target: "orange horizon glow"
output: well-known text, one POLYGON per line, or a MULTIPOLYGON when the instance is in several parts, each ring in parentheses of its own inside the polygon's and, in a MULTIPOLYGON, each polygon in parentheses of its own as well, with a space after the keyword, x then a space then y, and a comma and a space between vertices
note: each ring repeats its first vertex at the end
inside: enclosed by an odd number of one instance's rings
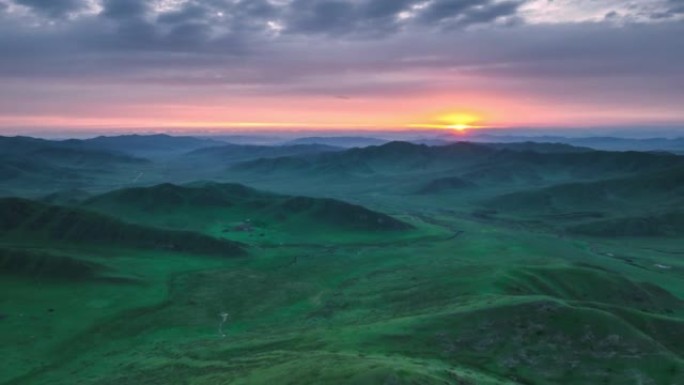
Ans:
POLYGON ((488 126, 483 123, 484 119, 482 114, 474 112, 457 111, 439 115, 432 119, 432 122, 428 123, 417 123, 409 124, 408 127, 415 128, 422 128, 446 130, 450 130, 458 132, 464 132, 474 129, 487 128, 488 126))
POLYGON ((83 131, 102 129, 117 131, 140 129, 160 129, 178 132, 208 131, 213 132, 236 130, 250 131, 309 130, 442 130, 461 133, 479 129, 503 129, 511 127, 541 128, 554 127, 592 127, 628 123, 667 123, 678 119, 678 114, 669 114, 659 109, 624 110, 622 106, 601 110, 589 109, 583 104, 562 104, 529 98, 522 104, 511 95, 478 93, 456 96, 451 94, 426 92, 398 97, 362 97, 345 99, 316 97, 276 98, 266 96, 245 98, 233 97, 222 98, 202 96, 183 103, 144 102, 132 104, 117 102, 105 104, 80 105, 75 107, 55 105, 40 106, 41 111, 28 115, 0 115, 0 133, 10 130, 17 132, 27 129, 59 130, 68 129, 83 131))

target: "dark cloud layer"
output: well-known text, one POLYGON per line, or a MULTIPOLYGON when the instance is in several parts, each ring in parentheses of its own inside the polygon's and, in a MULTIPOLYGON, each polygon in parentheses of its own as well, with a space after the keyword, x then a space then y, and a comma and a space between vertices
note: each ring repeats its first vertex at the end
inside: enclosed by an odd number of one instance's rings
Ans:
POLYGON ((127 20, 140 18, 144 17, 149 10, 149 2, 134 0, 105 0, 102 4, 103 10, 101 16, 113 19, 122 20, 127 20))
POLYGON ((425 10, 418 15, 418 19, 423 23, 428 25, 433 24, 444 24, 453 26, 474 24, 491 22, 503 17, 509 17, 515 15, 522 1, 504 1, 500 2, 494 1, 470 0, 442 0, 429 3, 425 10))
POLYGON ((17 4, 23 5, 31 8, 37 12, 52 17, 62 17, 69 13, 79 11, 86 7, 86 3, 82 0, 16 0, 17 4))

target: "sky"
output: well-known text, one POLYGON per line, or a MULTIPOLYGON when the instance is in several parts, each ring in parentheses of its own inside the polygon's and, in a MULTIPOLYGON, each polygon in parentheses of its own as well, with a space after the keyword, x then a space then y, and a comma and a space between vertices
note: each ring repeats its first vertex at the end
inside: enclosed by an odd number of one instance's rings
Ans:
POLYGON ((460 131, 481 128, 553 128, 640 127, 648 128, 684 127, 684 0, 0 0, 0 134, 18 134, 37 131, 131 131, 154 128, 175 132, 224 132, 235 130, 443 129, 460 131))

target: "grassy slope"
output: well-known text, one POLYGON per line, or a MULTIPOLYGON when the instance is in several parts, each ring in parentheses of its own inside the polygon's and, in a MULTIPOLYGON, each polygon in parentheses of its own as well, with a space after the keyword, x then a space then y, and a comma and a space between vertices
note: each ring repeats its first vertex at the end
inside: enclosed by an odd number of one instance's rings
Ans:
MULTIPOLYGON (((125 250, 93 245, 83 248, 47 244, 32 251, 31 261, 0 282, 0 304, 0 334, 13 337, 4 349, 14 355, 0 370, 0 381, 12 379, 11 384, 155 384, 268 384, 542 384, 684 384, 684 265, 681 261, 682 241, 678 238, 662 239, 558 237, 462 214, 481 193, 463 197, 448 192, 422 197, 386 193, 386 185, 398 186, 404 165, 412 176, 441 165, 428 155, 419 163, 383 154, 380 148, 371 162, 373 177, 359 177, 357 164, 328 164, 303 179, 287 182, 295 191, 313 190, 312 180, 333 180, 326 172, 335 170, 358 174, 338 177, 348 190, 337 192, 382 207, 387 207, 421 229, 434 229, 414 238, 391 238, 382 232, 365 241, 336 232, 294 243, 268 232, 264 241, 245 238, 255 246, 251 259, 225 260, 162 251, 125 250), (87 261, 94 269, 77 282, 44 279, 42 265, 53 257, 87 261), (231 313, 221 336, 219 330, 222 312, 231 313), (130 280, 100 279, 113 276, 130 280)), ((159 195, 151 194, 146 211, 137 206, 127 213, 123 204, 113 205, 109 211, 129 218, 145 213, 141 221, 161 223, 184 218, 188 227, 200 228, 216 209, 197 210, 197 203, 213 201, 202 192, 194 201, 171 201, 158 210, 159 195), (177 218, 166 214, 170 210, 179 212, 177 218)), ((611 175, 650 171, 649 167, 617 163, 605 160, 611 175)), ((596 158, 563 169, 568 178, 583 179, 596 158)), ((279 185, 276 173, 263 178, 264 184, 279 185)), ((523 217, 535 210, 525 209, 510 215, 523 217)), ((309 164, 287 166, 314 171, 309 164)), ((304 229, 305 220, 297 220, 293 226, 304 229)), ((535 156, 524 155, 529 163, 539 161, 535 156)), ((624 187, 626 192, 638 188, 636 184, 624 187)), ((529 183, 519 180, 514 183, 529 188, 529 183)), ((653 193, 645 190, 642 203, 653 193)), ((547 172, 562 174, 558 167, 547 172)))
POLYGON ((166 283, 173 274, 229 264, 234 257, 245 256, 245 251, 241 245, 225 240, 219 240, 195 233, 162 230, 133 225, 103 215, 80 210, 47 205, 22 199, 0 199, 0 319, 0 332, 4 337, 0 354, 7 358, 0 367, 1 381, 40 367, 59 359, 55 353, 72 338, 92 326, 94 322, 104 320, 132 307, 141 306, 163 300, 166 292, 166 283))
POLYGON ((487 207, 500 211, 502 215, 547 221, 576 234, 616 237, 678 237, 684 235, 684 218, 681 211, 684 206, 684 168, 673 168, 668 170, 655 173, 593 182, 560 184, 550 187, 506 194, 486 200, 482 203, 487 207))
POLYGON ((271 180, 283 177, 312 181, 329 177, 341 184, 352 184, 357 180, 371 177, 375 180, 394 177, 405 178, 410 175, 417 178, 414 182, 430 182, 431 178, 460 177, 474 183, 496 184, 521 182, 527 185, 536 182, 556 183, 561 181, 592 180, 648 172, 684 164, 684 158, 671 155, 629 152, 619 153, 596 151, 540 152, 513 150, 509 148, 468 143, 459 143, 446 146, 432 147, 401 142, 393 142, 383 145, 320 155, 306 158, 296 157, 257 160, 232 166, 230 172, 237 177, 251 177, 271 180))
POLYGON ((90 244, 107 246, 116 245, 122 247, 150 250, 166 250, 233 257, 243 255, 244 251, 240 244, 224 239, 218 239, 196 233, 188 232, 163 230, 130 224, 104 215, 82 210, 49 205, 17 198, 5 198, 0 200, 0 242, 23 245, 38 242, 72 245, 90 244))
MULTIPOLYGON (((448 219, 445 215, 439 219, 466 232, 460 238, 418 241, 398 246, 348 245, 326 248, 293 246, 260 251, 252 260, 230 267, 168 277, 170 285, 165 298, 145 306, 135 306, 79 333, 70 343, 57 345, 62 353, 58 361, 12 383, 22 384, 67 383, 78 377, 97 384, 210 383, 266 384, 284 376, 293 384, 351 384, 404 383, 543 384, 630 383, 639 378, 661 385, 682 382, 684 348, 681 295, 684 291, 675 269, 662 270, 634 255, 632 265, 577 242, 448 219), (222 338, 218 330, 221 312, 231 313, 222 338)), ((136 272, 143 276, 155 276, 160 266, 150 263, 135 263, 136 272)), ((658 260, 684 270, 677 258, 658 260)), ((603 245, 617 254, 615 246, 603 245)))
POLYGON ((286 196, 263 192, 235 184, 200 183, 184 186, 165 184, 152 187, 121 190, 90 198, 83 203, 83 207, 119 216, 135 222, 176 229, 200 231, 215 236, 267 244, 292 243, 305 243, 317 240, 335 243, 349 239, 368 240, 378 239, 377 232, 388 238, 400 238, 411 235, 413 226, 384 214, 372 211, 360 206, 331 199, 286 196), (247 225, 250 231, 244 229, 247 225))

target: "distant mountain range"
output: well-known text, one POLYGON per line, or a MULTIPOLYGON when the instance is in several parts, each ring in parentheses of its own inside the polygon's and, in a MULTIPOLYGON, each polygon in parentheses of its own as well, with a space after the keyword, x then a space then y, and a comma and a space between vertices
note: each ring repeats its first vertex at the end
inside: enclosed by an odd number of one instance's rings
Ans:
POLYGON ((477 142, 525 142, 548 143, 557 143, 608 151, 663 151, 684 154, 684 138, 647 138, 643 139, 611 137, 588 137, 574 138, 558 136, 526 136, 504 135, 478 134, 476 133, 466 139, 477 142))
POLYGON ((365 147, 375 145, 381 145, 391 141, 389 140, 370 137, 356 136, 341 136, 339 137, 306 137, 294 139, 284 143, 286 145, 316 144, 347 148, 360 147, 365 147))
POLYGON ((276 174, 306 177, 311 177, 334 172, 337 177, 373 175, 400 178, 410 175, 426 176, 439 174, 443 177, 459 176, 470 182, 501 183, 520 177, 526 182, 546 180, 550 181, 583 179, 587 180, 660 170, 684 163, 684 158, 669 154, 633 152, 612 152, 588 150, 567 145, 526 143, 522 144, 491 144, 459 143, 434 147, 403 142, 392 142, 384 145, 360 148, 339 152, 324 153, 313 156, 263 159, 237 164, 230 168, 235 172, 268 175, 276 174))
POLYGON ((248 199, 235 196, 234 182, 294 195, 351 198, 354 203, 376 202, 375 196, 412 196, 421 201, 446 201, 497 212, 502 216, 557 222, 561 229, 584 234, 650 234, 645 228, 652 225, 658 234, 679 234, 678 216, 684 206, 681 193, 684 157, 665 151, 608 151, 591 149, 597 146, 635 146, 676 148, 682 140, 598 138, 573 139, 564 144, 559 137, 534 138, 549 142, 457 142, 439 146, 356 137, 306 138, 272 146, 224 143, 216 140, 188 137, 130 135, 79 140, 54 141, 25 137, 0 137, 0 195, 42 198, 45 203, 74 205, 86 200, 82 207, 113 215, 131 214, 125 219, 146 226, 174 225, 169 228, 196 230, 200 225, 183 224, 182 209, 188 200, 205 213, 190 215, 214 224, 219 213, 234 222, 254 218, 292 228, 324 223, 332 218, 348 222, 327 225, 361 229, 402 228, 393 218, 380 216, 344 202, 305 199, 282 195, 267 195, 249 189, 248 199), (136 213, 154 211, 154 206, 180 213, 178 218, 154 214, 155 221, 150 222, 136 213), (190 183, 200 179, 231 183, 198 186, 190 183), (217 212, 211 205, 212 201, 224 204, 217 212), (658 211, 650 208, 650 202, 657 202, 658 211), (355 218, 368 218, 367 222, 355 222, 355 218))

